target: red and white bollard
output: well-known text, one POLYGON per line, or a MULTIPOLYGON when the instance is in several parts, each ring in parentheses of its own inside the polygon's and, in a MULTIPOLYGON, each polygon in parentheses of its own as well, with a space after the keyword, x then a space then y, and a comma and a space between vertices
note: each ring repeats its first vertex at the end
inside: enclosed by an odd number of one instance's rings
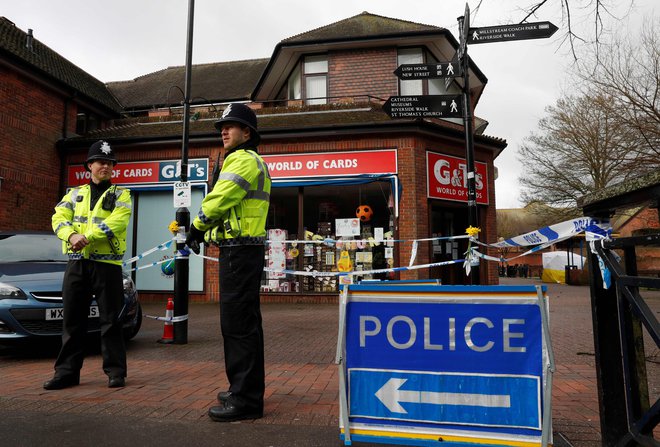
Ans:
POLYGON ((173 298, 169 298, 166 307, 166 311, 163 335, 161 339, 158 340, 158 343, 171 344, 174 340, 173 320, 174 307, 173 298))

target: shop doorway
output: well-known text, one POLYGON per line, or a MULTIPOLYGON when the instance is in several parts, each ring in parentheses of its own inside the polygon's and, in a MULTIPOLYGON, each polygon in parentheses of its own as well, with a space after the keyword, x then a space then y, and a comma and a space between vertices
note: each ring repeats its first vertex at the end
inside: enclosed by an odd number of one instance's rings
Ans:
MULTIPOLYGON (((465 205, 436 201, 432 201, 430 205, 430 227, 432 237, 445 237, 465 235, 465 231, 468 226, 467 210, 465 205)), ((464 258, 468 243, 467 239, 459 239, 457 240, 446 240, 432 241, 430 254, 431 262, 442 262, 464 258)), ((443 285, 453 285, 467 284, 462 262, 451 265, 431 268, 429 274, 432 279, 441 279, 443 285)))

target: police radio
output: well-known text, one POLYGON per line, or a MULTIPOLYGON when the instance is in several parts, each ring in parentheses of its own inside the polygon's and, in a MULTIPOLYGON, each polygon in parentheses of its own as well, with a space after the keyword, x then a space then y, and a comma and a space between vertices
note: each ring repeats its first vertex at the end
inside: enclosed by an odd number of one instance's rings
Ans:
POLYGON ((105 195, 102 202, 102 209, 108 211, 113 211, 116 203, 117 197, 115 193, 117 187, 113 186, 111 191, 108 191, 105 195))

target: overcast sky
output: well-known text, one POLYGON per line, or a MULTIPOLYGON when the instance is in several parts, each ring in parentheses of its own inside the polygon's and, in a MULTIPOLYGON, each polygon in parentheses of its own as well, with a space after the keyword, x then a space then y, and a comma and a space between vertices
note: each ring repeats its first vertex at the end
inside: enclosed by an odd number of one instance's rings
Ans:
MULTIPOLYGON (((0 0, 0 15, 8 18, 24 31, 32 28, 35 38, 103 82, 127 80, 171 66, 185 66, 188 13, 188 0, 0 0)), ((561 44, 566 28, 559 0, 550 0, 529 21, 550 21, 561 29, 550 39, 470 45, 467 52, 489 80, 474 114, 490 122, 484 133, 507 140, 508 146, 495 162, 500 174, 496 183, 497 208, 516 208, 521 206, 518 179, 533 160, 517 161, 517 146, 534 130, 546 106, 553 105, 567 85, 573 58, 561 44)), ((364 12, 446 28, 458 39, 457 20, 465 11, 466 0, 335 0, 328 2, 296 0, 245 0, 241 1, 195 0, 193 64, 263 58, 270 57, 276 44, 286 38, 357 15, 364 12)), ((532 0, 483 0, 480 9, 475 12, 478 0, 469 0, 472 27, 519 23, 527 14, 519 8, 536 2, 532 0)), ((643 16, 653 16, 660 13, 656 0, 635 0, 634 10, 616 10, 626 20, 617 26, 637 31, 643 16)), ((593 17, 583 20, 588 11, 577 7, 588 0, 569 0, 574 6, 571 12, 577 29, 593 29, 593 17)), ((613 4, 625 3, 629 0, 606 0, 613 4)), ((604 14, 605 25, 612 20, 604 14)))

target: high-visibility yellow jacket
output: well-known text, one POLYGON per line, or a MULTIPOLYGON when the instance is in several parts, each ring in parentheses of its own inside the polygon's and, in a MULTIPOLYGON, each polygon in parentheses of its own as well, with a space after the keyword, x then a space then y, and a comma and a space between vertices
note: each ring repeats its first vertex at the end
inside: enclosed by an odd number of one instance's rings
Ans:
POLYGON ((126 250, 126 235, 132 207, 131 193, 129 189, 113 185, 103 193, 92 210, 90 210, 91 188, 89 184, 71 189, 55 207, 55 212, 52 218, 52 227, 54 232, 63 242, 63 252, 69 255, 69 259, 86 259, 120 265, 126 250), (73 233, 83 234, 90 243, 79 252, 74 252, 68 240, 73 233), (107 195, 114 195, 114 200, 106 199, 107 195), (104 202, 106 207, 111 209, 104 209, 104 202))
POLYGON ((217 181, 212 190, 203 200, 198 215, 193 221, 193 225, 199 230, 206 232, 205 238, 206 242, 213 242, 225 245, 263 243, 266 233, 265 229, 269 205, 271 186, 271 180, 266 163, 254 150, 239 146, 228 153, 225 159, 217 181))

